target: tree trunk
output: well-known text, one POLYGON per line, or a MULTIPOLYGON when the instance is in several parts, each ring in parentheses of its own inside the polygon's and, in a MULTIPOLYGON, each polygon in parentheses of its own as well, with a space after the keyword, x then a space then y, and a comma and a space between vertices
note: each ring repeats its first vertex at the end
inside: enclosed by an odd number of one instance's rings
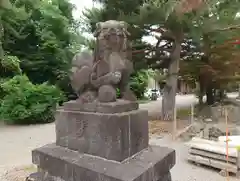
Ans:
POLYGON ((240 82, 238 85, 238 94, 237 99, 240 99, 240 82))
POLYGON ((162 119, 166 121, 170 121, 173 120, 174 116, 175 98, 177 90, 177 86, 178 74, 180 57, 181 47, 181 41, 176 39, 175 42, 175 47, 173 51, 171 57, 171 61, 168 70, 168 74, 166 80, 166 84, 164 88, 162 103, 162 119))
POLYGON ((197 84, 196 82, 196 89, 197 93, 196 94, 198 97, 198 101, 200 106, 203 105, 203 99, 205 91, 204 90, 204 86, 202 82, 200 80, 197 84))
POLYGON ((206 92, 207 100, 207 104, 209 105, 213 105, 214 103, 214 98, 213 89, 211 85, 208 85, 206 92))
POLYGON ((225 98, 224 95, 224 90, 222 89, 220 89, 219 96, 220 101, 221 101, 225 98))
POLYGON ((0 60, 1 62, 4 57, 4 53, 1 40, 0 41, 0 60))
POLYGON ((4 57, 3 42, 2 44, 4 34, 4 30, 2 25, 1 16, 0 19, 0 61, 1 59, 1 62, 4 57))

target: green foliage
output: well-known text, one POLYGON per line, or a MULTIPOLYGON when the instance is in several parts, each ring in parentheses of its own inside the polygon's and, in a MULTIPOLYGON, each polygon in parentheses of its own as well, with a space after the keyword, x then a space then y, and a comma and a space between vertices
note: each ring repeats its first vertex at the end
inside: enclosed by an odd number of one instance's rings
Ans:
MULTIPOLYGON (((109 20, 109 19, 120 20, 126 21, 129 25, 128 30, 130 32, 131 36, 129 37, 132 42, 133 52, 132 60, 134 64, 134 68, 137 72, 137 70, 146 69, 148 68, 147 61, 144 52, 141 50, 147 48, 149 45, 141 40, 144 35, 149 35, 149 33, 144 30, 144 23, 149 24, 145 22, 141 24, 136 17, 131 14, 134 13, 138 13, 140 5, 143 4, 143 0, 133 0, 129 1, 125 0, 124 1, 104 0, 98 0, 96 1, 102 3, 102 8, 97 8, 87 9, 84 13, 83 22, 86 26, 88 31, 91 33, 95 31, 96 27, 96 23, 109 20), (135 53, 135 51, 137 52, 139 53, 135 53)), ((90 46, 92 47, 92 42, 90 42, 90 46)))
POLYGON ((186 119, 190 117, 191 115, 191 108, 189 107, 187 108, 183 108, 177 109, 177 118, 180 119, 186 119))
POLYGON ((4 58, 0 60, 0 76, 3 77, 11 77, 18 74, 21 74, 20 61, 17 56, 12 56, 8 55, 10 56, 4 56, 4 58))
POLYGON ((120 91, 118 87, 116 90, 116 94, 117 98, 120 98, 120 91))
POLYGON ((27 124, 46 123, 54 121, 54 113, 58 102, 63 100, 63 96, 61 91, 57 88, 46 83, 35 85, 30 82, 27 76, 23 75, 18 75, 20 76, 16 76, 9 80, 4 82, 0 84, 1 95, 3 95, 0 106, 0 115, 2 120, 9 124, 27 124))
MULTIPOLYGON (((17 57, 21 60, 19 63, 23 74, 26 74, 33 83, 40 84, 47 81, 51 84, 56 85, 68 95, 73 93, 66 78, 70 67, 70 63, 74 54, 82 50, 87 41, 81 34, 79 31, 79 22, 75 21, 72 15, 72 11, 75 6, 67 0, 50 0, 52 1, 44 0, 4 0, 0 6, 4 6, 4 8, 0 9, 0 30, 2 26, 4 31, 0 31, 0 57, 2 65, 8 66, 9 64, 14 65, 11 59, 17 57), (5 58, 9 55, 8 59, 5 58)), ((17 74, 11 72, 14 70, 9 70, 8 67, 0 67, 1 77, 11 77, 17 74)))
POLYGON ((79 33, 78 24, 73 18, 72 13, 74 6, 67 0, 54 0, 50 1, 46 0, 1 0, 0 3, 0 110, 1 118, 10 124, 28 124, 49 122, 53 121, 53 115, 56 105, 59 101, 63 101, 63 97, 62 93, 57 87, 64 91, 65 95, 70 95, 73 93, 69 84, 68 73, 70 63, 74 54, 79 51, 87 44, 87 40, 79 33), (56 85, 58 87, 49 85, 49 84, 56 85), (22 73, 27 75, 22 76, 22 73))
POLYGON ((148 83, 148 75, 146 71, 142 70, 136 72, 131 76, 130 80, 130 84, 129 82, 130 86, 131 90, 132 90, 138 99, 140 99, 144 98, 144 94, 146 90, 148 83))
MULTIPOLYGON (((130 82, 129 81, 130 88, 139 100, 143 100, 145 98, 144 95, 145 92, 148 84, 148 75, 147 71, 143 70, 136 72, 135 73, 131 75, 130 82)), ((121 97, 120 96, 120 91, 117 87, 117 98, 121 97)))
POLYGON ((42 83, 46 81, 50 82, 52 84, 58 83, 68 69, 73 56, 80 48, 79 44, 82 44, 83 38, 78 31, 78 23, 73 19, 72 14, 73 5, 67 0, 54 0, 50 1, 46 0, 41 1, 37 0, 18 0, 13 4, 19 9, 25 9, 29 15, 27 20, 20 21, 16 24, 9 22, 12 27, 17 30, 21 30, 21 34, 28 35, 24 38, 12 37, 11 34, 6 31, 4 35, 4 50, 8 52, 11 55, 17 56, 21 61, 21 66, 22 70, 29 78, 33 83, 42 83))
POLYGON ((2 61, 6 60, 5 53, 3 47, 3 46, 6 42, 6 40, 4 38, 5 34, 3 33, 8 32, 9 36, 11 36, 15 38, 22 38, 26 36, 22 36, 21 32, 22 30, 22 26, 20 29, 17 27, 19 22, 21 22, 27 19, 28 18, 28 14, 26 12, 24 7, 20 8, 16 7, 15 4, 11 4, 11 1, 9 0, 1 0, 0 5, 0 59, 2 64, 2 61))

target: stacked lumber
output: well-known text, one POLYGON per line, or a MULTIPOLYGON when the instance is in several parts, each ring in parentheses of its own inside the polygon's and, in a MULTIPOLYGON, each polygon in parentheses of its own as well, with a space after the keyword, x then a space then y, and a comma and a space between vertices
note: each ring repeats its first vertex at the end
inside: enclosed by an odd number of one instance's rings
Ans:
MULTIPOLYGON (((189 148, 189 152, 188 159, 189 160, 196 163, 209 166, 215 168, 222 170, 227 170, 227 171, 235 174, 239 174, 240 163, 240 159, 238 154, 238 150, 236 148, 238 144, 236 140, 236 137, 233 142, 229 141, 228 146, 228 162, 227 160, 226 153, 227 153, 225 140, 227 139, 223 137, 219 137, 219 141, 213 141, 194 137, 192 140, 187 143, 186 143, 189 148)), ((229 139, 231 139, 230 136, 229 139)))

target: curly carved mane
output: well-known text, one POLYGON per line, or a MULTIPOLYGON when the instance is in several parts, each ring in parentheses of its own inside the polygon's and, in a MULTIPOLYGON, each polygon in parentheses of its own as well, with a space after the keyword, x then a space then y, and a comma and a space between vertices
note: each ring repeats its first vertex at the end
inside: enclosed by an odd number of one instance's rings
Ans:
POLYGON ((128 40, 129 33, 127 30, 127 26, 128 26, 125 22, 121 21, 117 21, 111 20, 109 21, 97 23, 97 27, 94 35, 96 38, 96 46, 94 56, 94 61, 95 63, 99 61, 107 61, 108 57, 106 56, 113 52, 119 53, 123 59, 124 58, 130 60, 131 50, 130 42, 128 40))

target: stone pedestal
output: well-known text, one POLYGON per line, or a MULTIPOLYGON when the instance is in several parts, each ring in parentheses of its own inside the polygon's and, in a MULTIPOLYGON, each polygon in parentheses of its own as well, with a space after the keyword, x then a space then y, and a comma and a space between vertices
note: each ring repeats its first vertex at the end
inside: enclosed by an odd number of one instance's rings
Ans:
POLYGON ((33 163, 37 165, 39 169, 38 173, 33 174, 29 177, 37 181, 171 181, 170 169, 175 165, 175 154, 174 150, 167 148, 155 146, 149 146, 148 127, 148 116, 147 111, 139 110, 137 103, 119 100, 117 102, 109 103, 93 103, 81 105, 74 101, 65 103, 63 107, 57 111, 56 118, 56 143, 47 145, 37 149, 33 150, 32 155, 33 159, 33 163))

